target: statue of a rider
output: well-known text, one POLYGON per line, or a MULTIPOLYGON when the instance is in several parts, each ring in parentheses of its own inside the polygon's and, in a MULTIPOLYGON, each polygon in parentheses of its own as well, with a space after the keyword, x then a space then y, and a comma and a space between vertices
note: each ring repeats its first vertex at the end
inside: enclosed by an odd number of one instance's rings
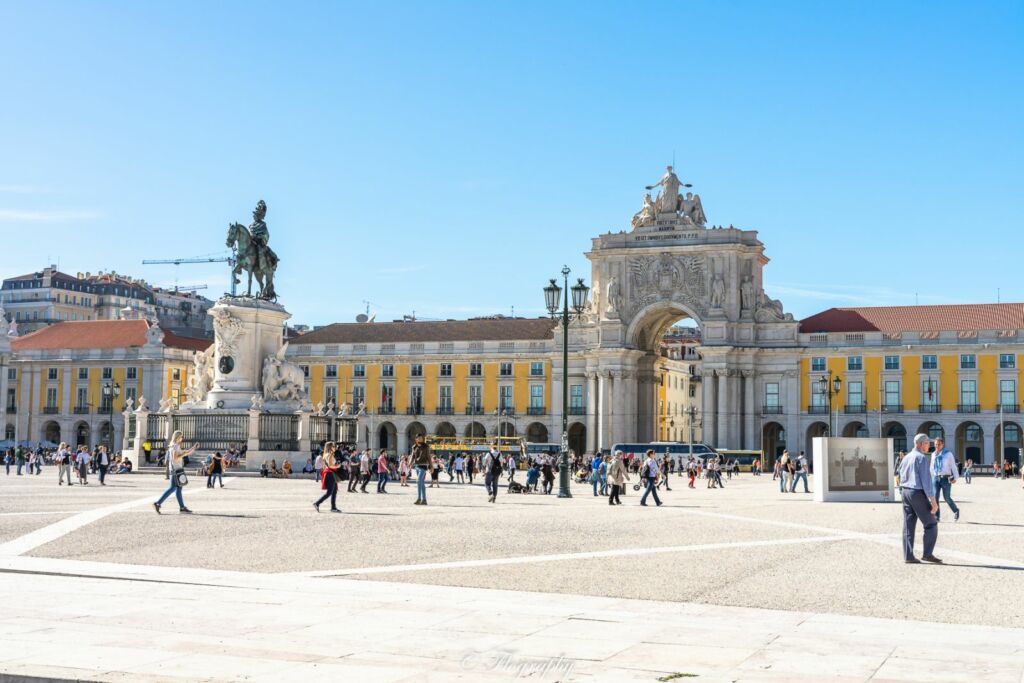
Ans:
MULTIPOLYGON (((252 279, 255 278, 260 286, 259 298, 268 299, 276 298, 273 283, 273 276, 279 259, 269 246, 270 234, 265 220, 267 207, 264 201, 260 199, 253 212, 253 221, 247 230, 242 226, 236 223, 232 225, 229 231, 228 245, 236 248, 236 266, 233 273, 233 277, 244 271, 249 272, 249 295, 251 296, 252 279)), ((235 285, 240 282, 236 276, 235 285)))

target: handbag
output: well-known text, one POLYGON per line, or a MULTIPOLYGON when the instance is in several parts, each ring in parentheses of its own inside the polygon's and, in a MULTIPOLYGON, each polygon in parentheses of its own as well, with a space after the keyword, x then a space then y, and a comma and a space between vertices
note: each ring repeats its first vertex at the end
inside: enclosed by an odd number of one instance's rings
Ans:
POLYGON ((185 487, 188 483, 188 479, 186 473, 184 469, 175 470, 172 476, 173 476, 175 484, 179 487, 185 487))

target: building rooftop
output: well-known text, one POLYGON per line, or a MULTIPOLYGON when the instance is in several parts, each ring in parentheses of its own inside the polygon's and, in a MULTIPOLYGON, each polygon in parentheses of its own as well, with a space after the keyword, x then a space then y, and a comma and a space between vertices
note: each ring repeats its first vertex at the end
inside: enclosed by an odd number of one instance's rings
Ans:
MULTIPOLYGON (((107 349, 140 347, 146 344, 146 334, 151 324, 145 320, 97 320, 95 321, 69 321, 57 323, 12 340, 11 344, 13 351, 75 349, 107 349)), ((164 330, 163 346, 195 351, 207 349, 213 340, 181 336, 164 330)))
POLYGON ((347 323, 334 323, 297 337, 293 340, 293 344, 333 344, 356 343, 487 341, 528 340, 549 340, 553 338, 554 321, 546 318, 517 318, 429 321, 347 323))
POLYGON ((800 332, 805 333, 848 332, 880 332, 887 333, 998 330, 1024 329, 1024 303, 974 304, 831 308, 804 319, 800 324, 800 332))

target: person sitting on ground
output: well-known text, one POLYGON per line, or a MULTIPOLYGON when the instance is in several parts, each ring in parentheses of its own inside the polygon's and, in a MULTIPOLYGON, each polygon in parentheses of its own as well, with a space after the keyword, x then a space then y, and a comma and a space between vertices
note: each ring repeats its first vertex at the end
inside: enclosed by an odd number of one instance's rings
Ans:
POLYGON ((118 474, 124 474, 132 472, 132 463, 128 458, 123 458, 116 472, 118 474))
POLYGON ((281 477, 281 471, 276 463, 276 459, 272 459, 270 465, 270 475, 273 477, 281 477))
POLYGON ((267 464, 265 460, 261 465, 260 470, 260 477, 267 478, 270 474, 269 469, 267 464))
MULTIPOLYGON (((314 467, 311 459, 307 459, 307 460, 302 470, 304 474, 314 473, 314 467)), ((322 456, 317 456, 320 457, 322 456)))
POLYGON ((287 477, 291 476, 292 470, 292 465, 290 460, 284 460, 282 467, 282 476, 287 477))

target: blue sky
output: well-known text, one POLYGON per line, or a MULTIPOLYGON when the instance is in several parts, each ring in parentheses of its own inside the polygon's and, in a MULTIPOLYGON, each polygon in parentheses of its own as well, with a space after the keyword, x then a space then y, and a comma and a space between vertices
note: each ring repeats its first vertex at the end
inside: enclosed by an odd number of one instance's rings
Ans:
POLYGON ((67 272, 115 269, 161 284, 209 282, 211 296, 227 288, 226 269, 214 266, 142 267, 141 259, 220 253, 229 222, 249 223, 256 200, 266 200, 273 247, 282 258, 277 290, 298 323, 351 321, 369 300, 381 320, 412 313, 429 318, 543 313, 542 285, 565 264, 589 278, 585 252, 595 234, 627 228, 644 190, 675 156, 678 173, 700 193, 710 222, 758 230, 771 260, 765 271, 766 290, 798 317, 840 305, 968 302, 1024 301, 1019 267, 1024 209, 1024 3, 546 2, 488 3, 107 3, 1 2, 0 12, 0 277, 22 274, 56 261, 67 272))

